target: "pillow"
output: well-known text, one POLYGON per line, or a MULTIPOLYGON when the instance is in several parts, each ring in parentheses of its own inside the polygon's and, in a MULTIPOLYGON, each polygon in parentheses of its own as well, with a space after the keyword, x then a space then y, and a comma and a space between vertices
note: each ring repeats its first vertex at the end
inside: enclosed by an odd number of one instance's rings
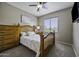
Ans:
POLYGON ((30 35, 34 35, 36 33, 34 32, 27 32, 29 36, 30 35))
POLYGON ((21 32, 22 37, 23 36, 26 36, 28 34, 25 32, 21 32))

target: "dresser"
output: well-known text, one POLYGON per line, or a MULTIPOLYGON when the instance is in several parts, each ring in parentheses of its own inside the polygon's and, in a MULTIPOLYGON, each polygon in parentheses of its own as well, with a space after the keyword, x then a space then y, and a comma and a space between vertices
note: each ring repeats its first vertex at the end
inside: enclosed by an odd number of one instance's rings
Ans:
POLYGON ((19 28, 20 30, 19 26, 11 25, 0 25, 0 52, 4 51, 3 50, 11 48, 19 45, 19 31, 20 33, 19 28))

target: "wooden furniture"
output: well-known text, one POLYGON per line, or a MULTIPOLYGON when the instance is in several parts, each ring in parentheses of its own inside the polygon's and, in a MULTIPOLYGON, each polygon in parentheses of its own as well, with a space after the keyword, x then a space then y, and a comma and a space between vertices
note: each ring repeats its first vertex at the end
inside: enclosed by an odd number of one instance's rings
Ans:
MULTIPOLYGON (((36 34, 39 34, 41 39, 40 40, 40 53, 39 52, 36 56, 40 56, 38 55, 39 53, 41 57, 42 56, 46 56, 44 55, 46 54, 48 49, 50 45, 54 45, 55 43, 55 33, 50 33, 45 37, 44 38, 43 32, 40 32, 36 34), (45 44, 44 46, 45 43, 43 42, 49 43, 45 40, 47 39, 51 39, 52 40, 52 44, 51 44, 45 49, 44 50, 45 46, 44 48, 45 44), (53 38, 49 38, 49 37, 51 34, 53 38)), ((33 31, 33 27, 29 25, 24 25, 26 26, 21 26, 21 32, 24 32, 33 31)), ((27 47, 27 46, 26 45, 26 47, 27 47)))
POLYGON ((22 32, 34 31, 33 27, 29 25, 22 25, 24 26, 20 26, 21 33, 22 32))
POLYGON ((52 35, 54 37, 50 39, 52 39, 52 43, 51 46, 55 44, 55 31, 54 33, 50 32, 47 36, 44 37, 44 36, 43 32, 38 32, 40 33, 36 33, 39 34, 41 38, 40 47, 40 56, 43 57, 47 54, 50 47, 50 44, 45 50, 44 47, 44 42, 46 38, 50 35, 52 35))
POLYGON ((15 46, 18 46, 19 44, 19 35, 20 29, 19 25, 0 25, 0 52, 1 52, 6 49, 11 48, 15 46))

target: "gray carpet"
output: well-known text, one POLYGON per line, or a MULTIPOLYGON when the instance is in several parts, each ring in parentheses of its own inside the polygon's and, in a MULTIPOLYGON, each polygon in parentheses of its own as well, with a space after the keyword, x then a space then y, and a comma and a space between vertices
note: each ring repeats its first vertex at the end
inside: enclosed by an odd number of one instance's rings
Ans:
MULTIPOLYGON (((47 57, 75 57, 75 54, 71 45, 61 44, 63 43, 57 42, 56 42, 55 46, 53 46, 50 50, 47 55, 47 57)), ((7 50, 1 53, 0 54, 1 57, 35 57, 36 54, 32 51, 25 47, 21 45, 20 46, 7 50)))
POLYGON ((75 57, 75 55, 74 51, 72 47, 72 45, 63 44, 63 43, 57 41, 55 45, 56 46, 53 46, 52 50, 51 48, 47 56, 48 57, 75 57))
POLYGON ((35 57, 36 53, 34 52, 22 45, 20 45, 20 46, 12 48, 8 50, 4 51, 0 53, 0 57, 35 57))

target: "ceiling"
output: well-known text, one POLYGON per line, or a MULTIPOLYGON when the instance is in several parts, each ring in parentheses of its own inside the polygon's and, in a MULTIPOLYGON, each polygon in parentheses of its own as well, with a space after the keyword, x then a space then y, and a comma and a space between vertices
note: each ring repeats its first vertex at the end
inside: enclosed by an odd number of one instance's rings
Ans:
POLYGON ((63 9, 68 8, 73 6, 74 2, 48 2, 44 5, 48 8, 46 9, 41 8, 39 12, 38 13, 36 7, 31 7, 27 5, 34 4, 38 4, 35 2, 5 2, 7 3, 22 10, 32 14, 33 15, 37 16, 41 16, 52 12, 58 11, 63 9))

